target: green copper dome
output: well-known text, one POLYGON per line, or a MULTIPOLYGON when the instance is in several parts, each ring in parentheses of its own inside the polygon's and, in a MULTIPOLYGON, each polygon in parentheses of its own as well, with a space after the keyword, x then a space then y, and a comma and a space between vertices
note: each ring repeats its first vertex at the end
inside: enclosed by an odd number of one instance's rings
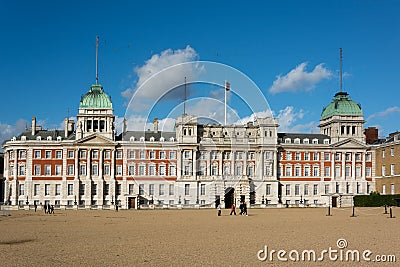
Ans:
POLYGON ((335 94, 334 98, 330 104, 326 107, 323 110, 321 116, 321 120, 330 117, 334 115, 353 115, 357 116, 358 115, 363 115, 362 110, 360 104, 358 104, 352 100, 350 98, 347 92, 339 92, 335 94))
POLYGON ((104 92, 103 87, 99 84, 96 84, 92 85, 88 93, 87 93, 83 96, 82 97, 80 103, 80 108, 95 108, 99 109, 112 108, 112 104, 110 96, 109 96, 105 93, 104 92))

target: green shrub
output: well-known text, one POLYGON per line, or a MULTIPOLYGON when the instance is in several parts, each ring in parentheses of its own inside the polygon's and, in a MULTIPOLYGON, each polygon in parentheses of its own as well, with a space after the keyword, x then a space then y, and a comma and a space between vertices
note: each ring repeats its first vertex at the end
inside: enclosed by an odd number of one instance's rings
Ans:
POLYGON ((379 193, 375 192, 371 192, 371 194, 369 195, 365 195, 355 196, 354 199, 354 205, 357 207, 378 207, 386 205, 393 206, 394 206, 398 205, 398 201, 400 201, 400 195, 380 195, 379 193))

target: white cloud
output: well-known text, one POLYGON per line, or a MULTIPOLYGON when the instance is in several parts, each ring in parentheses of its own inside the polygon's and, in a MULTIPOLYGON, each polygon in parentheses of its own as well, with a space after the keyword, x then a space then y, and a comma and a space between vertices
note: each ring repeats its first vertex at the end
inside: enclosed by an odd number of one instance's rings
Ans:
POLYGON ((28 126, 29 128, 28 123, 27 121, 23 119, 18 119, 14 125, 8 124, 0 123, 0 144, 1 144, 5 141, 10 139, 14 136, 21 134, 28 126))
POLYGON ((368 121, 374 118, 381 117, 385 117, 390 115, 394 113, 400 112, 400 107, 394 106, 395 107, 390 107, 383 111, 375 113, 371 115, 367 118, 367 122, 368 121))
MULTIPOLYGON (((199 57, 197 53, 192 47, 188 46, 184 49, 180 49, 176 50, 168 49, 158 54, 154 55, 141 66, 136 68, 134 70, 138 77, 138 81, 121 93, 121 94, 125 99, 129 100, 133 97, 130 107, 136 111, 140 111, 146 109, 162 96, 163 96, 177 86, 183 84, 186 76, 187 83, 194 81, 198 74, 203 70, 201 65, 197 64, 182 64, 182 63, 194 61, 199 57)), ((176 95, 178 94, 169 93, 167 97, 178 98, 182 98, 182 94, 176 95)))
POLYGON ((312 72, 307 72, 306 69, 307 63, 303 62, 294 69, 284 76, 278 75, 276 80, 273 83, 269 90, 270 93, 292 92, 301 91, 309 91, 315 88, 316 84, 317 84, 324 79, 329 79, 333 74, 321 64, 317 65, 312 72))

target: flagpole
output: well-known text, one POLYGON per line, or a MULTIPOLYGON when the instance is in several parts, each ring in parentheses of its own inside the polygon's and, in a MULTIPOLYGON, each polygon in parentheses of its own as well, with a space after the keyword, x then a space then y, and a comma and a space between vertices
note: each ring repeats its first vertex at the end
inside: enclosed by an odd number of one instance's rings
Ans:
POLYGON ((226 104, 227 100, 227 83, 225 80, 224 96, 224 125, 228 124, 227 123, 227 102, 226 104))

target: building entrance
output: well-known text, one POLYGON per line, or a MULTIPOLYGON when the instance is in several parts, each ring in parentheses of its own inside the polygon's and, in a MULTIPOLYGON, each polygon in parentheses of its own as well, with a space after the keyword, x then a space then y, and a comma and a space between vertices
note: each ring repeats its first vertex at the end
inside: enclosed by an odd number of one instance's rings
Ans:
POLYGON ((134 197, 129 197, 128 200, 128 209, 135 209, 136 207, 136 198, 134 197))
POLYGON ((332 197, 332 207, 337 207, 337 197, 332 197))
POLYGON ((224 200, 225 204, 225 208, 227 209, 231 208, 231 207, 234 202, 234 188, 230 187, 225 190, 225 196, 224 200))

